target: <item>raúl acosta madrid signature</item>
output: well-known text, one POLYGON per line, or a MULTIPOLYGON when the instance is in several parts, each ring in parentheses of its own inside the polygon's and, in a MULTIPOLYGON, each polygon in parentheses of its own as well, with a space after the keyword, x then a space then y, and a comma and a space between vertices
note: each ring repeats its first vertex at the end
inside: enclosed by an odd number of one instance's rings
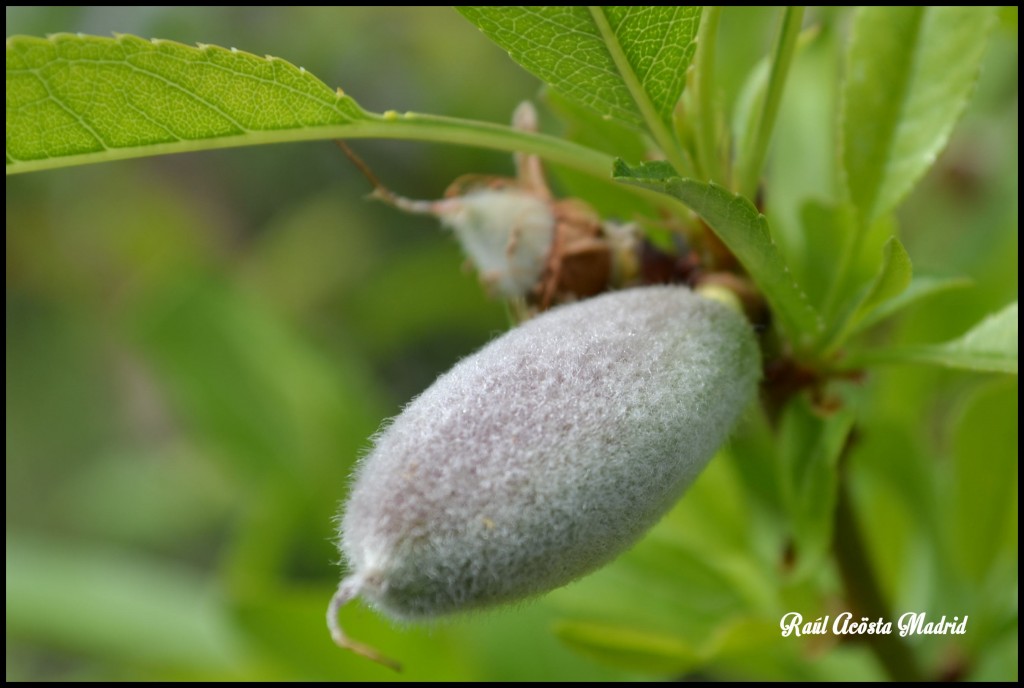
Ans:
MULTIPOLYGON (((883 618, 871 619, 864 616, 856 620, 851 612, 842 612, 834 617, 827 615, 805 622, 800 612, 788 612, 779 620, 782 637, 831 634, 836 635, 885 635, 892 634, 894 630, 894 623, 883 618)), ((928 635, 965 634, 969 616, 954 616, 951 621, 945 614, 936 621, 929 620, 925 612, 906 612, 895 621, 895 628, 901 637, 912 635, 928 635)))

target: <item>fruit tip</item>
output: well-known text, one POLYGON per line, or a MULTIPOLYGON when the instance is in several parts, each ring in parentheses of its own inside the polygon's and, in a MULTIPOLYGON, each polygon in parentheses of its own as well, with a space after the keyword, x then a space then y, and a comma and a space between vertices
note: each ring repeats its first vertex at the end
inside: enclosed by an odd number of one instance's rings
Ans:
POLYGON ((351 576, 342 581, 332 597, 327 610, 327 624, 332 640, 338 647, 351 651, 386 667, 396 672, 402 672, 402 667, 400 663, 382 654, 374 648, 349 638, 344 632, 338 620, 338 614, 341 608, 349 601, 358 595, 362 582, 361 577, 351 576))

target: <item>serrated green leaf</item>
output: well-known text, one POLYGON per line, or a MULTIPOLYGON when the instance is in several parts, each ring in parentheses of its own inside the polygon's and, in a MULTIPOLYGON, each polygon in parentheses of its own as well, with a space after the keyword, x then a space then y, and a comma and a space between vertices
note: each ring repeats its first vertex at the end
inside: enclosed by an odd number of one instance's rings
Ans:
POLYGON ((786 332, 794 343, 802 345, 821 328, 820 319, 793 278, 773 240, 766 220, 748 200, 712 183, 705 183, 678 177, 671 165, 661 162, 645 163, 632 168, 621 160, 616 160, 613 175, 619 181, 655 190, 678 199, 701 216, 739 260, 762 291, 786 332))
POLYGON ((856 16, 848 58, 841 114, 842 164, 848 196, 858 208, 865 224, 892 210, 936 159, 967 102, 977 76, 988 34, 994 23, 994 11, 989 7, 863 7, 856 16))
POLYGON ((946 278, 927 276, 914 276, 903 292, 878 305, 874 310, 867 314, 864 318, 853 330, 853 334, 866 330, 917 302, 946 291, 970 286, 971 280, 958 277, 946 278))
POLYGON ((888 362, 914 362, 927 363, 947 367, 989 372, 1018 373, 1018 306, 1016 301, 1000 311, 987 317, 960 338, 941 344, 903 347, 868 351, 853 359, 859 363, 888 362))
POLYGON ((537 154, 606 179, 611 157, 561 139, 493 124, 411 113, 377 115, 363 110, 351 97, 332 89, 311 74, 283 60, 215 46, 193 47, 170 41, 144 39, 126 35, 110 38, 59 33, 48 38, 17 36, 6 40, 6 174, 152 155, 279 142, 340 138, 388 138, 436 141, 537 154))
POLYGON ((814 571, 827 553, 831 542, 838 482, 837 464, 856 415, 847 409, 826 416, 816 412, 805 397, 796 397, 785 408, 781 422, 779 437, 779 465, 781 490, 785 506, 790 518, 799 557, 797 567, 798 576, 814 571))
POLYGON ((253 132, 298 128, 321 124, 346 124, 366 119, 367 115, 351 98, 334 92, 312 75, 284 61, 213 46, 191 47, 168 41, 147 41, 127 34, 113 39, 58 34, 47 39, 20 37, 8 39, 6 47, 7 164, 62 156, 192 140, 237 136, 253 132))
POLYGON ((695 42, 701 11, 700 7, 622 6, 593 7, 577 6, 504 7, 458 7, 461 13, 510 54, 513 60, 570 98, 596 110, 602 115, 636 127, 648 123, 641 98, 646 98, 655 115, 666 125, 670 124, 673 110, 683 90, 687 70, 696 48, 695 42), (635 80, 640 92, 629 82, 635 80))
POLYGON ((685 673, 697 665, 700 659, 698 651, 683 639, 673 635, 609 624, 574 621, 563 621, 556 624, 553 630, 557 637, 575 650, 596 660, 622 668, 654 674, 673 675, 685 673))

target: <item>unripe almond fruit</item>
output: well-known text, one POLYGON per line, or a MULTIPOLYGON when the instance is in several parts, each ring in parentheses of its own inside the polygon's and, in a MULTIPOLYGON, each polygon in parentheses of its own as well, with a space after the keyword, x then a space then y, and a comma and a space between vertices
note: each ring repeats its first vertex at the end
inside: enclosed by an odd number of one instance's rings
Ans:
POLYGON ((522 324, 456 365, 411 403, 377 435, 373 449, 358 465, 356 480, 341 518, 340 547, 350 571, 332 602, 328 617, 336 643, 382 659, 344 637, 335 617, 339 606, 359 595, 385 614, 400 619, 420 619, 519 600, 557 588, 607 563, 634 544, 670 508, 714 454, 754 396, 762 365, 751 327, 734 308, 677 286, 626 289, 556 308, 522 324))

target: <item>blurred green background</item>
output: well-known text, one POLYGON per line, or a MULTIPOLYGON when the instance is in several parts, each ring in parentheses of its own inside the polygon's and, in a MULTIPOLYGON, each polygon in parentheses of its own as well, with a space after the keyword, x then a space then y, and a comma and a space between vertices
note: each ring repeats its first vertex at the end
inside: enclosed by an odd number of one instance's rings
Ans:
MULTIPOLYGON (((188 154, 7 178, 6 584, 7 680, 266 679, 372 680, 396 676, 333 646, 324 627, 324 609, 340 574, 332 521, 354 462, 379 424, 455 362, 508 326, 504 306, 486 300, 454 243, 430 221, 363 200, 368 185, 330 142, 188 154)), ((789 536, 773 480, 776 447, 754 417, 671 515, 635 550, 598 574, 531 604, 422 627, 397 627, 355 604, 341 613, 350 634, 402 660, 411 680, 607 680, 688 673, 741 678, 880 678, 879 670, 864 648, 823 638, 781 639, 776 625, 783 612, 799 609, 807 618, 844 609, 831 568, 795 578, 779 564, 789 536)), ((909 367, 879 370, 860 390, 864 435, 851 460, 854 491, 887 590, 899 609, 972 616, 969 636, 918 640, 923 658, 962 660, 975 678, 1017 677, 1017 379, 909 367)), ((73 31, 108 35, 112 32, 216 44, 283 57, 346 91, 369 110, 407 109, 501 122, 540 85, 450 8, 7 8, 7 34, 73 31)), ((948 339, 1017 296, 1017 42, 1015 17, 994 38, 976 98, 948 150, 900 214, 903 236, 919 273, 970 276, 975 286, 938 297, 883 334, 899 342, 948 339)), ((798 57, 780 121, 772 169, 770 214, 785 250, 800 255, 799 210, 808 198, 830 198, 836 182, 827 175, 834 114, 829 108, 847 14, 827 11, 822 36, 798 57)), ((460 173, 511 174, 509 156, 488 151, 401 142, 358 142, 358 150, 385 183, 410 198, 435 198, 460 173)), ((769 48, 776 15, 765 9, 725 12, 720 60, 725 108, 738 96, 747 73, 769 48)))

